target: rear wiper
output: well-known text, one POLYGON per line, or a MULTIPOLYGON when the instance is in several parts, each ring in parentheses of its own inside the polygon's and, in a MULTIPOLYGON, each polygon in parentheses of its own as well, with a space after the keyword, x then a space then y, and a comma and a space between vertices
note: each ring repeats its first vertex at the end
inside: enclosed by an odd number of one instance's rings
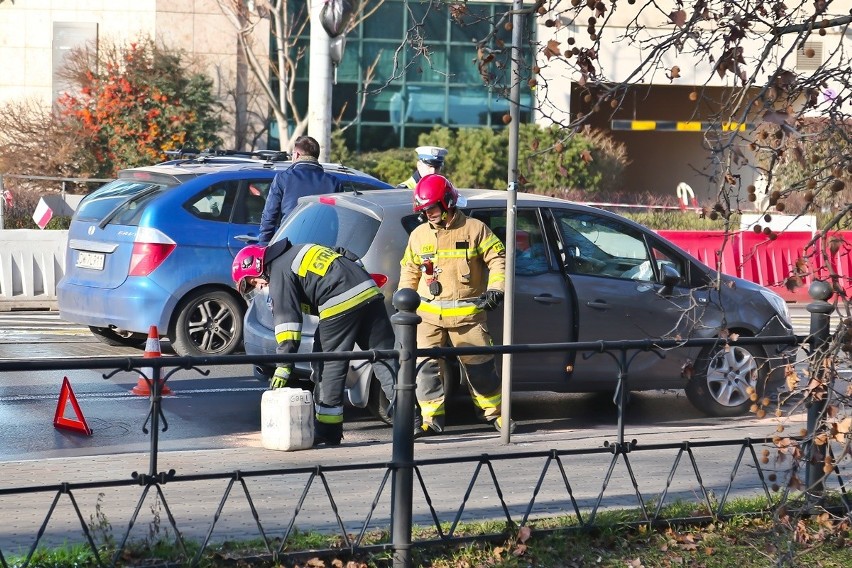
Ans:
POLYGON ((349 182, 345 182, 343 187, 345 188, 344 191, 349 190, 347 191, 352 191, 354 195, 361 195, 362 193, 357 188, 356 184, 349 182))
POLYGON ((131 196, 117 205, 107 213, 98 225, 99 229, 103 230, 106 226, 119 211, 127 205, 153 193, 160 190, 160 185, 155 185, 131 196))

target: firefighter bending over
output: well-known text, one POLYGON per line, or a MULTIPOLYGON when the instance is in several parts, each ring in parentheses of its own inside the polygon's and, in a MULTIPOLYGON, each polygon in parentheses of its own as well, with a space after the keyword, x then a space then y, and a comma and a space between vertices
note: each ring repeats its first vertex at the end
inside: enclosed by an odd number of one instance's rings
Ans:
MULTIPOLYGON (((268 285, 274 320, 278 354, 297 353, 301 339, 303 312, 318 316, 319 322, 314 339, 314 351, 352 351, 355 345, 364 350, 394 350, 395 337, 384 303, 383 295, 355 255, 342 248, 333 249, 317 244, 292 244, 285 238, 267 247, 251 245, 241 250, 234 260, 232 275, 239 291, 245 296, 250 295, 253 288, 268 285)), ((315 445, 339 446, 342 436, 345 383, 349 361, 323 361, 314 391, 315 407, 315 445)), ((373 371, 390 403, 389 410, 393 408, 395 379, 398 362, 392 359, 373 364, 373 371)), ((270 388, 286 388, 293 368, 293 363, 279 363, 270 382, 270 388)))

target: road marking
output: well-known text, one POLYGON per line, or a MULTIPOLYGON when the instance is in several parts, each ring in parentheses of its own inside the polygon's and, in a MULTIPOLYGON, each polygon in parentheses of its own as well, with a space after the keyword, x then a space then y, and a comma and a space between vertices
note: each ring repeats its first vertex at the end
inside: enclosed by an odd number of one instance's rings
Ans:
MULTIPOLYGON (((184 398, 189 395, 227 393, 234 393, 266 391, 267 387, 245 387, 243 388, 224 388, 202 389, 190 389, 177 391, 173 391, 174 394, 165 396, 165 400, 184 398)), ((140 396, 129 392, 113 393, 79 393, 75 392, 75 396, 78 400, 82 399, 89 400, 118 400, 125 399, 129 400, 140 399, 148 399, 148 396, 140 396)), ((0 397, 0 403, 5 402, 24 402, 42 400, 55 400, 58 395, 9 395, 0 397)))
POLYGON ((0 335, 6 336, 21 335, 27 336, 32 335, 86 335, 90 333, 88 326, 67 322, 61 319, 58 312, 41 311, 29 311, 27 312, 4 312, 0 313, 0 335))

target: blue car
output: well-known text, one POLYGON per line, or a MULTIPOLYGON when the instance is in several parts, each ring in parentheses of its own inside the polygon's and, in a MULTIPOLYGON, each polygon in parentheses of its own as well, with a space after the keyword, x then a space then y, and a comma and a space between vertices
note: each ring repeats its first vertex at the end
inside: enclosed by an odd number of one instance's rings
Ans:
MULTIPOLYGON (((143 346, 151 325, 156 325, 160 334, 168 338, 176 354, 198 356, 231 354, 241 348, 246 303, 234 290, 230 267, 235 254, 245 245, 257 241, 260 220, 269 187, 276 173, 290 166, 284 153, 247 156, 228 154, 173 160, 152 166, 122 170, 117 178, 83 198, 72 220, 67 243, 65 272, 57 291, 61 319, 87 326, 97 338, 108 345, 143 346)), ((327 172, 343 180, 346 191, 386 189, 392 186, 366 174, 338 164, 323 164, 327 172)))

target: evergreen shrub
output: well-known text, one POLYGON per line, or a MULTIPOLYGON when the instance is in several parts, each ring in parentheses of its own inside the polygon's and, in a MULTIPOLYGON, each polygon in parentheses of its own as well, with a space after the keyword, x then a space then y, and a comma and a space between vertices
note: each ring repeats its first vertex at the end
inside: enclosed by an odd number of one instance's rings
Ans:
MULTIPOLYGON (((628 161, 623 147, 601 132, 574 133, 558 128, 542 128, 534 124, 525 124, 520 127, 518 167, 524 191, 548 194, 555 194, 574 189, 580 189, 589 196, 604 191, 616 191, 621 189, 621 176, 628 161)), ((508 183, 508 129, 497 131, 487 128, 468 128, 454 129, 441 126, 419 136, 418 146, 431 145, 445 147, 449 152, 443 173, 458 187, 505 189, 508 183)), ((351 155, 350 161, 341 159, 350 155, 340 143, 341 136, 337 134, 333 145, 332 160, 341 161, 395 185, 408 178, 415 167, 416 161, 415 149, 397 149, 351 155)))

